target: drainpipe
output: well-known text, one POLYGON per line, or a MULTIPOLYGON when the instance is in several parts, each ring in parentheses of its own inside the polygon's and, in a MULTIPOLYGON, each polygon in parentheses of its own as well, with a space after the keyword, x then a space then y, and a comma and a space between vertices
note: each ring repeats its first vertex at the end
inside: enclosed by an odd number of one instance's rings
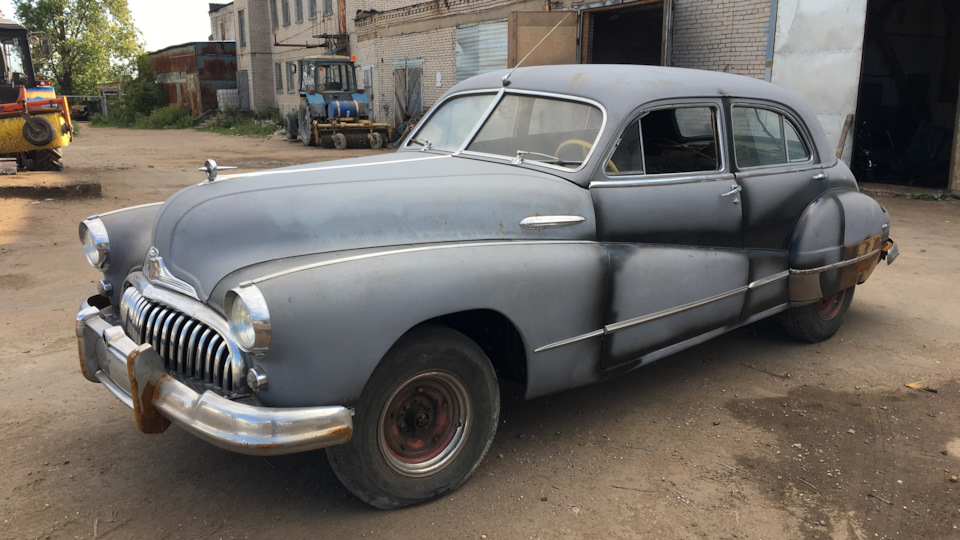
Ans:
POLYGON ((770 18, 768 26, 768 41, 766 49, 765 80, 770 83, 772 77, 772 72, 774 53, 774 48, 778 7, 778 0, 771 0, 770 18))

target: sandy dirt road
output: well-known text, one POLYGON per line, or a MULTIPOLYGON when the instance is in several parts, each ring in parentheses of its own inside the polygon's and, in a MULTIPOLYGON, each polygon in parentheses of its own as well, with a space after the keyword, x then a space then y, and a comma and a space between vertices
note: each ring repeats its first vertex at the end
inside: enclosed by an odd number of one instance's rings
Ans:
POLYGON ((231 454, 173 428, 160 437, 139 434, 130 411, 99 385, 86 382, 79 373, 73 326, 78 303, 94 292, 99 275, 84 260, 77 238, 77 223, 89 214, 162 199, 203 177, 195 171, 207 157, 248 170, 372 153, 304 148, 300 144, 182 131, 133 131, 86 127, 66 153, 64 177, 102 182, 103 199, 61 200, 0 199, 0 537, 7 538, 424 538, 960 538, 960 485, 949 478, 960 473, 960 201, 934 202, 879 196, 893 216, 893 233, 903 253, 893 266, 881 266, 857 293, 844 327, 830 342, 806 346, 790 340, 773 321, 755 324, 606 383, 527 402, 521 400, 519 390, 505 385, 501 426, 488 457, 465 487, 431 504, 387 513, 364 506, 341 487, 320 451, 268 459, 231 454), (908 382, 921 382, 937 393, 906 389, 908 382))

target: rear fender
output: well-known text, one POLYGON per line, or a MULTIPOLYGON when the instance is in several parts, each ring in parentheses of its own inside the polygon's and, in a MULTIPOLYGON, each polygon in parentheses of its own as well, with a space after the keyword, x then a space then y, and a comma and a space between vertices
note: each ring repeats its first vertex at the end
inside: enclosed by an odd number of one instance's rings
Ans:
POLYGON ((866 281, 880 259, 881 247, 889 236, 889 216, 884 207, 868 196, 856 191, 846 190, 836 190, 824 194, 808 206, 799 220, 790 244, 790 301, 796 303, 811 302, 866 281))

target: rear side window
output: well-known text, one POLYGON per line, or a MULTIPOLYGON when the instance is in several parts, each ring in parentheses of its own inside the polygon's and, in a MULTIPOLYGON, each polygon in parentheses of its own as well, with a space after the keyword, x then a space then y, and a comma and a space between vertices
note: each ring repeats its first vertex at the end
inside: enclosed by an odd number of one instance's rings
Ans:
POLYGON ((613 154, 604 167, 607 176, 646 174, 661 174, 716 171, 721 168, 718 150, 718 134, 717 111, 715 107, 705 105, 656 109, 643 114, 638 122, 631 123, 624 131, 613 154))
POLYGON ((796 125, 784 115, 771 110, 756 107, 734 106, 732 110, 732 122, 735 156, 738 167, 743 168, 804 162, 810 159, 811 155, 796 125))

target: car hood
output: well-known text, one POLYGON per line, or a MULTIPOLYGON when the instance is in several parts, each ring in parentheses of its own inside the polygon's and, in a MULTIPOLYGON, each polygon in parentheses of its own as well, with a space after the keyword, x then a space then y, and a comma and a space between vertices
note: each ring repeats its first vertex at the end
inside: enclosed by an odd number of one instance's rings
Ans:
POLYGON ((202 300, 207 299, 219 281, 232 272, 261 262, 327 252, 424 243, 502 240, 556 239, 581 240, 594 238, 594 215, 588 191, 556 176, 516 166, 454 156, 423 153, 399 153, 243 174, 186 188, 169 198, 158 215, 153 232, 153 243, 171 274, 193 286, 202 300), (586 217, 585 224, 539 231, 523 229, 519 224, 523 218, 539 215, 573 215, 586 217))

